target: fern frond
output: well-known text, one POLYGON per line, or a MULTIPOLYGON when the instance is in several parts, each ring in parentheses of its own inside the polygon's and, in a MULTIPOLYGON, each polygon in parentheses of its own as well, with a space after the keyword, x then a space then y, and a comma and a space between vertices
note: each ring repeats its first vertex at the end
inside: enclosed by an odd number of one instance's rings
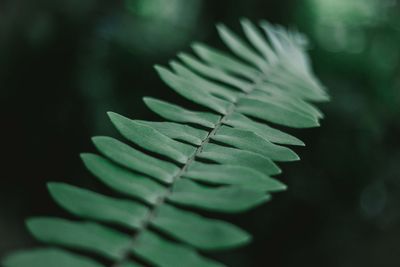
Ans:
POLYGON ((276 162, 288 162, 300 159, 293 150, 282 145, 305 145, 301 140, 270 125, 298 128, 317 127, 323 115, 313 102, 329 101, 329 95, 312 73, 306 51, 306 38, 298 32, 286 30, 263 21, 258 27, 245 18, 241 22, 247 41, 243 39, 221 24, 217 26, 220 37, 235 56, 198 43, 192 46, 197 57, 186 53, 180 53, 177 60, 170 61, 170 67, 156 66, 156 70, 164 82, 176 93, 202 107, 198 112, 165 101, 147 97, 143 101, 155 113, 168 121, 162 122, 133 120, 112 112, 108 113, 111 121, 124 138, 134 146, 110 137, 93 137, 93 143, 101 155, 86 153, 81 155, 84 164, 101 182, 126 197, 122 198, 108 196, 62 183, 49 183, 48 188, 52 197, 61 207, 82 220, 71 220, 49 217, 32 218, 27 221, 27 228, 38 241, 65 248, 42 248, 16 253, 6 258, 2 264, 6 267, 68 267, 99 267, 104 266, 86 256, 80 255, 79 251, 93 253, 107 260, 112 267, 134 267, 141 266, 134 259, 139 259, 151 266, 168 267, 218 267, 223 265, 196 252, 222 250, 243 245, 251 241, 251 236, 243 230, 227 222, 199 215, 198 210, 205 210, 224 213, 239 213, 269 201, 272 193, 286 190, 286 185, 271 176, 282 173, 276 162))

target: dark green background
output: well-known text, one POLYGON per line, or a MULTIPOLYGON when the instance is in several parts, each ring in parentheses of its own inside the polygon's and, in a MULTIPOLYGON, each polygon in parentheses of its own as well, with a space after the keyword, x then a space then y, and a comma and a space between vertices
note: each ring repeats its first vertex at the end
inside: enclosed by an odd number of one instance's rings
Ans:
POLYGON ((332 94, 332 102, 321 106, 327 116, 320 129, 292 131, 307 143, 306 148, 296 148, 303 161, 284 165, 282 178, 289 186, 289 192, 275 195, 273 202, 242 215, 230 218, 255 235, 254 243, 245 248, 215 255, 230 266, 256 266, 391 267, 400 266, 400 6, 397 0, 317 0, 289 1, 243 0, 239 1, 155 0, 102 1, 97 0, 2 0, 0 4, 0 71, 1 127, 0 232, 0 257, 17 248, 25 248, 35 244, 23 227, 23 219, 33 215, 67 215, 50 200, 44 184, 50 180, 65 181, 102 190, 106 190, 85 171, 78 157, 79 152, 94 151, 89 138, 94 135, 116 135, 104 112, 112 110, 134 118, 157 119, 141 102, 141 96, 148 95, 181 102, 157 77, 152 67, 155 63, 166 64, 180 50, 190 51, 190 41, 199 40, 220 47, 213 24, 224 22, 239 32, 238 19, 243 16, 256 20, 261 19, 298 28, 309 36, 313 45, 311 54, 315 71, 332 94))

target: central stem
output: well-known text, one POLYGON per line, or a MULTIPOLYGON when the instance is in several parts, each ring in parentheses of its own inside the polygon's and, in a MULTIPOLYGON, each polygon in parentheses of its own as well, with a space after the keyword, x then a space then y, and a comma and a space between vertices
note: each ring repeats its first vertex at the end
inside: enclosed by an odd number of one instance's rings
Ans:
POLYGON ((211 139, 216 133, 223 124, 226 119, 235 111, 236 106, 240 99, 246 96, 252 92, 256 87, 256 85, 263 80, 259 79, 253 83, 251 87, 247 88, 243 94, 234 102, 230 106, 225 114, 221 116, 213 129, 209 132, 207 136, 197 148, 195 152, 187 161, 180 170, 177 175, 175 175, 171 183, 168 187, 164 195, 159 198, 150 211, 148 215, 144 220, 143 224, 134 235, 132 241, 131 245, 127 249, 123 256, 116 262, 111 267, 120 267, 120 264, 125 262, 129 257, 129 255, 136 242, 140 236, 150 225, 152 221, 156 216, 159 208, 166 202, 168 198, 172 195, 173 191, 174 184, 183 177, 189 167, 195 160, 197 156, 201 153, 205 146, 211 139))

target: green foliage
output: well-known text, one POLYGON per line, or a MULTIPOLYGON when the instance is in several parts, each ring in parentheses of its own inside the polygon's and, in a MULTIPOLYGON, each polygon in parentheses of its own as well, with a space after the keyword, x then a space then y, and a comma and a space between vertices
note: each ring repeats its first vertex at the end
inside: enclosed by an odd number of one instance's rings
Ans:
MULTIPOLYGON (((62 183, 50 183, 48 187, 52 197, 63 208, 83 221, 76 221, 50 217, 32 218, 27 221, 27 227, 36 239, 49 244, 96 254, 110 261, 110 267, 132 267, 139 266, 131 256, 138 258, 152 266, 167 267, 188 266, 211 267, 223 265, 201 255, 197 251, 211 251, 228 249, 246 244, 251 240, 251 236, 243 230, 225 221, 209 218, 198 214, 199 209, 225 213, 236 213, 245 211, 270 200, 271 193, 287 189, 284 184, 272 177, 282 172, 274 161, 283 162, 299 160, 294 151, 281 145, 305 145, 299 139, 270 126, 266 123, 297 128, 317 127, 323 114, 311 103, 330 99, 325 90, 311 72, 305 49, 306 41, 302 34, 263 22, 259 23, 269 40, 250 21, 242 19, 242 27, 253 48, 223 25, 218 25, 218 30, 223 41, 238 58, 202 44, 196 44, 192 46, 198 58, 185 53, 179 54, 181 62, 171 61, 171 69, 157 65, 156 69, 164 82, 180 95, 204 108, 200 111, 193 111, 158 99, 144 98, 145 105, 169 122, 153 122, 131 119, 109 112, 109 117, 122 136, 132 143, 132 146, 111 137, 94 137, 93 142, 101 155, 91 154, 82 154, 83 163, 100 181, 125 197, 111 197, 62 183), (121 231, 121 227, 131 232, 131 236, 121 231)), ((61 249, 43 248, 13 254, 3 261, 4 267, 49 266, 99 267, 103 266, 84 256, 61 249)))

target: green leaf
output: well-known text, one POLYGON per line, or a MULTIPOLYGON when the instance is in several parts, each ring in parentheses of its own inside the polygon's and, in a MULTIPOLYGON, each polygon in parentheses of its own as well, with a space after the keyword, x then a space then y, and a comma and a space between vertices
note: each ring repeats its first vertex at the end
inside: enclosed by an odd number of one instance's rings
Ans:
POLYGON ((214 128, 217 123, 218 123, 220 116, 212 113, 206 112, 197 112, 191 111, 170 103, 152 98, 146 97, 143 100, 148 107, 154 112, 164 118, 176 122, 191 123, 210 128, 214 128))
POLYGON ((208 63, 228 72, 247 78, 251 80, 255 80, 261 75, 258 71, 252 67, 230 56, 225 53, 214 48, 212 48, 203 44, 195 43, 192 47, 196 54, 201 58, 208 63))
POLYGON ((217 187, 219 188, 205 186, 191 181, 187 179, 180 179, 175 185, 173 189, 173 194, 168 199, 173 202, 185 206, 195 207, 197 208, 220 212, 233 213, 242 212, 270 200, 270 195, 264 193, 264 191, 255 189, 244 188, 240 186, 229 186, 217 187))
POLYGON ((141 204, 126 200, 122 200, 109 197, 88 190, 62 183, 49 183, 48 186, 50 192, 54 200, 61 206, 73 214, 80 217, 118 224, 124 226, 135 229, 141 228, 143 222, 147 217, 149 213, 149 209, 141 204))
POLYGON ((252 87, 252 84, 236 77, 232 75, 227 74, 225 71, 211 67, 198 60, 194 57, 188 54, 184 53, 179 53, 178 56, 184 63, 197 72, 208 78, 215 79, 215 80, 229 85, 242 91, 247 92, 250 87, 252 87))
POLYGON ((140 199, 150 204, 155 204, 160 197, 165 194, 165 188, 148 177, 133 172, 125 168, 121 167, 102 157, 94 154, 84 153, 81 157, 88 170, 92 172, 99 180, 114 190, 129 196, 140 199))
POLYGON ((178 174, 179 169, 176 165, 158 159, 147 155, 117 140, 113 138, 107 137, 92 137, 93 142, 99 151, 110 159, 132 170, 140 172, 155 178, 162 182, 171 183, 173 180, 174 176, 178 174))
POLYGON ((194 85, 196 89, 201 91, 205 91, 216 96, 224 99, 230 102, 236 102, 239 96, 237 91, 231 90, 233 89, 215 83, 207 80, 199 76, 180 64, 174 61, 173 60, 170 64, 176 73, 183 78, 188 80, 194 85))
POLYGON ((318 102, 330 100, 325 92, 321 89, 319 89, 319 85, 309 77, 300 77, 296 74, 291 73, 288 68, 283 66, 273 68, 270 72, 270 78, 269 78, 263 82, 268 84, 272 84, 278 87, 282 90, 291 95, 294 95, 301 98, 305 100, 318 102))
POLYGON ((277 29, 269 23, 265 21, 262 21, 260 24, 261 27, 265 32, 269 38, 269 40, 273 48, 276 53, 283 54, 285 51, 285 47, 284 49, 285 43, 283 42, 281 42, 281 40, 278 29, 277 29))
POLYGON ((249 242, 251 238, 250 235, 234 225, 218 220, 206 218, 191 212, 185 211, 182 210, 169 205, 163 205, 157 211, 157 215, 151 223, 160 230, 183 242, 187 243, 199 249, 206 250, 220 250, 238 246, 249 242))
POLYGON ((201 256, 192 249, 186 246, 168 241, 165 240, 155 234, 148 231, 144 231, 139 236, 136 245, 133 249, 135 254, 158 267, 175 267, 179 266, 202 267, 224 267, 224 265, 205 258, 201 256))
POLYGON ((219 34, 221 38, 230 49, 237 55, 247 61, 257 66, 261 70, 267 70, 269 67, 265 60, 252 50, 244 41, 231 31, 223 24, 218 24, 217 27, 219 34))
POLYGON ((199 153, 198 157, 214 161, 218 163, 225 164, 234 164, 239 166, 248 167, 252 169, 268 175, 273 175, 281 173, 281 171, 277 165, 269 158, 263 156, 259 154, 249 151, 248 151, 209 143, 205 145, 203 150, 199 153))
POLYGON ((221 114, 226 114, 230 106, 230 103, 226 101, 213 96, 197 87, 195 83, 193 83, 174 74, 170 71, 163 67, 157 66, 156 65, 156 69, 162 80, 168 85, 175 91, 182 96, 198 104, 208 108, 221 114))
POLYGON ((8 267, 71 267, 105 267, 100 264, 89 258, 81 256, 77 254, 68 252, 60 249, 50 248, 41 248, 39 249, 34 249, 25 251, 21 251, 13 254, 5 258, 1 266, 8 267))
POLYGON ((291 149, 281 146, 272 143, 266 140, 254 133, 249 131, 240 130, 226 126, 222 126, 216 133, 215 135, 211 137, 212 139, 238 148, 244 150, 250 151, 272 159, 278 161, 292 161, 299 160, 299 158, 291 149))
POLYGON ((242 27, 246 36, 249 40, 258 50, 271 65, 272 62, 272 64, 276 63, 278 59, 274 52, 268 44, 265 39, 255 25, 249 21, 251 20, 244 18, 240 20, 242 27))
POLYGON ((153 128, 158 131, 171 138, 174 139, 187 142, 196 145, 200 145, 207 136, 208 132, 200 129, 182 124, 169 122, 155 122, 139 120, 135 120, 135 121, 153 128))
POLYGON ((180 163, 186 163, 189 158, 193 155, 196 149, 192 146, 184 144, 174 140, 159 132, 153 128, 131 120, 125 117, 115 113, 109 112, 108 114, 111 120, 116 127, 124 137, 141 147, 148 150, 165 156, 180 163))
POLYGON ((242 113, 259 119, 290 127, 297 128, 307 128, 319 126, 318 120, 308 116, 299 113, 287 107, 280 105, 273 101, 266 102, 247 98, 249 99, 243 99, 238 103, 237 110, 242 113))
POLYGON ((230 114, 223 123, 238 129, 251 131, 263 138, 271 142, 279 144, 295 145, 302 146, 306 145, 302 141, 295 137, 276 129, 269 126, 265 124, 262 124, 248 118, 240 113, 235 112, 230 114))
POLYGON ((323 117, 322 113, 312 105, 297 97, 289 95, 284 93, 280 90, 272 86, 268 86, 264 85, 262 88, 266 90, 255 90, 247 96, 249 98, 261 101, 267 103, 267 104, 272 101, 279 105, 284 106, 290 108, 299 113, 301 113, 306 116, 310 116, 314 118, 314 119, 318 119, 323 117))
POLYGON ((75 222, 57 218, 35 218, 27 220, 27 226, 29 230, 35 238, 43 242, 46 242, 51 244, 60 245, 72 248, 81 249, 88 251, 97 253, 112 260, 117 260, 124 256, 125 250, 130 247, 131 242, 130 237, 123 234, 115 230, 94 223, 84 222, 75 222))
POLYGON ((286 189, 286 186, 274 179, 257 171, 255 171, 246 167, 242 167, 233 165, 205 164, 203 163, 195 162, 188 168, 187 173, 183 176, 189 178, 199 181, 206 182, 212 184, 238 185, 243 187, 261 190, 270 191, 278 191, 286 189))

